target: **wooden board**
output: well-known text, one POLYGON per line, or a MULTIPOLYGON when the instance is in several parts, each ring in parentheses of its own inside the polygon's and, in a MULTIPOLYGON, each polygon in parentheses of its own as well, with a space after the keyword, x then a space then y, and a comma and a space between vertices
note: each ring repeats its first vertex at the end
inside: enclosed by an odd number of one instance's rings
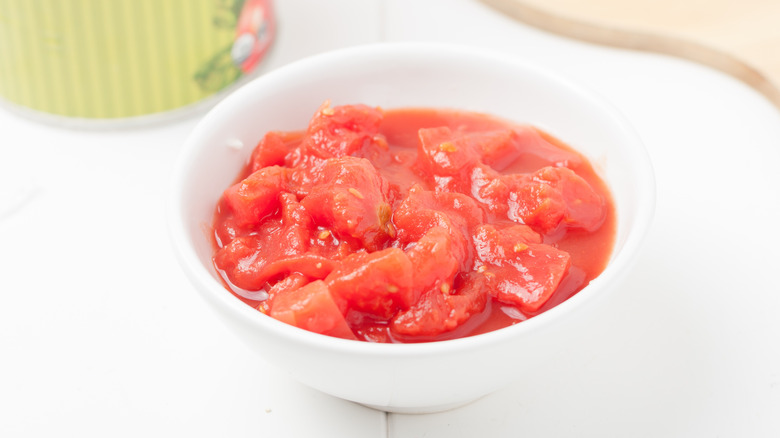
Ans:
POLYGON ((762 93, 780 108, 780 0, 480 0, 485 3, 525 23, 559 34, 596 43, 669 54, 705 64, 737 77, 762 93))

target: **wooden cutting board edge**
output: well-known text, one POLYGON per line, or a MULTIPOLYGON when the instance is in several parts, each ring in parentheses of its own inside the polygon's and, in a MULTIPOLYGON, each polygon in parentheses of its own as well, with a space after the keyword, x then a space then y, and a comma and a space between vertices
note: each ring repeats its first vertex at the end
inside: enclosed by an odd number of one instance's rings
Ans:
POLYGON ((479 0, 485 4, 511 17, 534 27, 564 36, 592 43, 628 49, 646 51, 679 57, 714 68, 741 80, 761 93, 780 110, 780 88, 758 70, 737 57, 725 52, 698 42, 670 36, 626 29, 601 23, 590 23, 546 11, 526 4, 519 0, 479 0))

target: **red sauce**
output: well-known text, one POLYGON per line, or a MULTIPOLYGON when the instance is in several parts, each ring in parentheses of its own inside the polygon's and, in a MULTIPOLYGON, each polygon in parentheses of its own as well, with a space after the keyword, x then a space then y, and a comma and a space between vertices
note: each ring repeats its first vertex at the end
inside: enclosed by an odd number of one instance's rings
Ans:
POLYGON ((334 107, 321 106, 304 132, 267 132, 234 185, 228 188, 219 202, 214 221, 215 250, 214 261, 227 286, 238 298, 272 317, 300 328, 332 336, 375 342, 425 342, 469 336, 516 324, 554 307, 578 292, 604 269, 614 244, 615 212, 608 189, 585 158, 543 131, 481 114, 437 109, 383 110, 362 105, 334 107))

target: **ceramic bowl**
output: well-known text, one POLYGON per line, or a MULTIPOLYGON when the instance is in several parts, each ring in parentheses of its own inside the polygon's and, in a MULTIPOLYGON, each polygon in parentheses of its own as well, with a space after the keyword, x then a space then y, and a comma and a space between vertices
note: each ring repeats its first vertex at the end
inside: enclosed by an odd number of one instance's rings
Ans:
POLYGON ((617 293, 630 293, 631 283, 625 279, 653 216, 654 179, 646 151, 631 127, 612 107, 593 94, 549 72, 515 58, 478 49, 435 44, 381 44, 345 49, 308 58, 267 73, 225 98, 201 120, 184 145, 172 178, 169 224, 173 245, 185 273, 196 290, 246 344, 267 360, 305 384, 329 394, 380 409, 398 412, 432 412, 467 403, 519 379, 553 378, 552 373, 578 366, 576 362, 560 366, 561 361, 573 361, 566 353, 588 347, 605 328, 599 315, 610 311, 610 297, 617 293), (463 339, 417 344, 375 344, 334 338, 312 333, 281 323, 244 304, 226 290, 212 264, 212 247, 209 228, 218 197, 233 181, 258 140, 269 130, 297 130, 305 127, 314 111, 327 99, 334 105, 360 103, 386 108, 442 107, 487 113, 518 122, 536 125, 588 156, 612 190, 617 216, 617 236, 610 262, 602 274, 571 299, 538 316, 511 327, 463 339))

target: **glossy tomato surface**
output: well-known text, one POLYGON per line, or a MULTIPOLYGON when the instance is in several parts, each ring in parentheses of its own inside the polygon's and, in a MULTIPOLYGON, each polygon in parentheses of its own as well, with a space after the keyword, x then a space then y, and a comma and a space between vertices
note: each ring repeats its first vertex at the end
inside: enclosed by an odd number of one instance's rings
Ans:
POLYGON ((236 183, 225 190, 214 217, 215 264, 231 292, 260 311, 289 324, 324 335, 374 342, 425 342, 474 335, 520 322, 555 306, 579 291, 605 268, 614 242, 615 218, 609 191, 585 158, 543 131, 480 114, 438 109, 384 110, 363 105, 330 106, 324 103, 303 131, 268 133, 260 140, 236 183))

